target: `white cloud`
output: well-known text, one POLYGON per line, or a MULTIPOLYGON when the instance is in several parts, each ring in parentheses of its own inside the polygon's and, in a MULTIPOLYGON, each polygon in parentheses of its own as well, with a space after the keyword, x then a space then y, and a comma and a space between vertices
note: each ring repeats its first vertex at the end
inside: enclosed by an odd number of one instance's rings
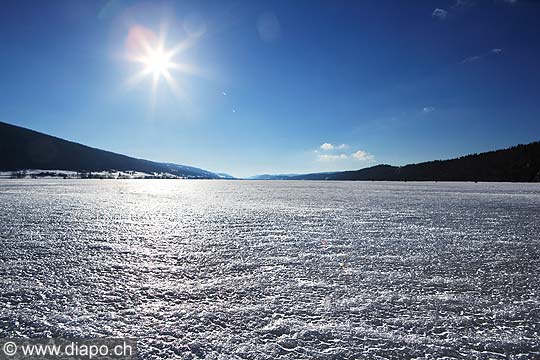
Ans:
POLYGON ((317 161, 328 161, 343 160, 348 159, 348 156, 345 154, 338 154, 334 155, 330 154, 319 154, 317 157, 317 161))
POLYGON ((336 150, 341 150, 349 148, 349 145, 343 143, 339 145, 334 145, 330 143, 324 143, 319 147, 324 151, 313 150, 317 157, 317 161, 324 162, 338 161, 342 160, 353 159, 361 161, 370 161, 374 160, 374 156, 362 150, 359 150, 351 154, 340 153, 336 150))
POLYGON ((356 159, 356 160, 365 161, 369 161, 374 160, 374 156, 362 150, 359 150, 352 154, 352 157, 356 159))
POLYGON ((469 63, 477 61, 481 59, 483 57, 479 56, 470 56, 472 57, 468 57, 463 60, 462 63, 469 63))
POLYGON ((428 107, 424 107, 423 110, 424 113, 429 113, 435 111, 435 107, 429 106, 428 107))
POLYGON ((327 151, 334 150, 338 150, 347 149, 349 146, 346 144, 334 145, 330 143, 323 143, 320 147, 320 149, 327 151))
POLYGON ((437 18, 441 20, 444 20, 448 15, 448 11, 445 10, 440 8, 436 8, 432 13, 432 17, 437 18))
POLYGON ((465 58, 461 63, 463 64, 475 62, 481 60, 486 57, 497 55, 501 54, 504 50, 500 48, 494 48, 489 51, 483 54, 479 55, 477 55, 465 58))
POLYGON ((334 145, 333 145, 330 143, 324 143, 319 147, 322 149, 327 151, 332 150, 334 149, 334 145))

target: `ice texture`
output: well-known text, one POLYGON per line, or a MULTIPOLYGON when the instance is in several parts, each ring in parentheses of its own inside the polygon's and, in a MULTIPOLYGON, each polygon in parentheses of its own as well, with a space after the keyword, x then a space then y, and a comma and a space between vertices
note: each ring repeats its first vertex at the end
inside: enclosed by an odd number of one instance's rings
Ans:
POLYGON ((140 359, 540 359, 540 186, 536 184, 438 183, 162 180, 0 180, 0 337, 138 337, 140 359))

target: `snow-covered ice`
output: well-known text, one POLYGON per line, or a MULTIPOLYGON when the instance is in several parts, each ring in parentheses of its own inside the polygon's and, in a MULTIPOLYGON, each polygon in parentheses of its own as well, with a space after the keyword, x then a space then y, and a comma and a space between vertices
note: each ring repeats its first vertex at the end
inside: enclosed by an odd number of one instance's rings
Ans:
POLYGON ((171 180, 0 180, 0 337, 18 336, 101 337, 138 337, 141 359, 175 358, 198 359, 395 359, 410 358, 525 359, 540 358, 540 187, 536 184, 406 183, 362 182, 282 182, 171 180))

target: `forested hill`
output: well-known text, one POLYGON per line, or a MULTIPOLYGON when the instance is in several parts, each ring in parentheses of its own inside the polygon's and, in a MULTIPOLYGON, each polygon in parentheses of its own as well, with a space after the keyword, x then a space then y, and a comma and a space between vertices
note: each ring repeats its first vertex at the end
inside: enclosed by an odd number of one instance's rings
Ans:
POLYGON ((0 171, 14 171, 30 169, 55 170, 62 170, 82 172, 117 171, 127 171, 151 174, 155 173, 168 174, 178 177, 195 178, 221 178, 217 174, 197 168, 175 164, 155 162, 131 157, 90 147, 51 136, 24 128, 0 122, 0 171))
POLYGON ((359 170, 330 173, 319 173, 294 176, 287 178, 293 180, 380 180, 403 181, 477 181, 500 182, 540 182, 540 142, 534 142, 526 145, 518 145, 507 149, 469 155, 449 160, 440 160, 407 165, 401 167, 386 165, 380 165, 359 170))

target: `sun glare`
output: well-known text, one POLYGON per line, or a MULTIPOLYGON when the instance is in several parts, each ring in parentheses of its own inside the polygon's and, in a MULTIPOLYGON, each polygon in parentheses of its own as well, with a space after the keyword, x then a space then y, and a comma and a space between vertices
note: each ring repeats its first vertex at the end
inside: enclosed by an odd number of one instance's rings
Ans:
POLYGON ((172 56, 161 49, 151 50, 142 60, 145 66, 145 72, 153 74, 154 77, 158 77, 162 76, 166 77, 170 76, 169 69, 174 68, 174 64, 171 60, 172 56))
POLYGON ((181 51, 193 45, 193 39, 188 39, 172 48, 165 48, 166 36, 165 31, 162 30, 159 37, 152 31, 144 27, 136 26, 130 30, 126 43, 128 55, 128 60, 138 63, 142 66, 141 70, 128 80, 128 84, 133 85, 148 77, 152 77, 152 103, 155 102, 158 84, 161 78, 165 80, 172 90, 177 94, 181 93, 176 80, 173 76, 173 71, 192 72, 193 67, 186 64, 178 63, 175 58, 181 51))

